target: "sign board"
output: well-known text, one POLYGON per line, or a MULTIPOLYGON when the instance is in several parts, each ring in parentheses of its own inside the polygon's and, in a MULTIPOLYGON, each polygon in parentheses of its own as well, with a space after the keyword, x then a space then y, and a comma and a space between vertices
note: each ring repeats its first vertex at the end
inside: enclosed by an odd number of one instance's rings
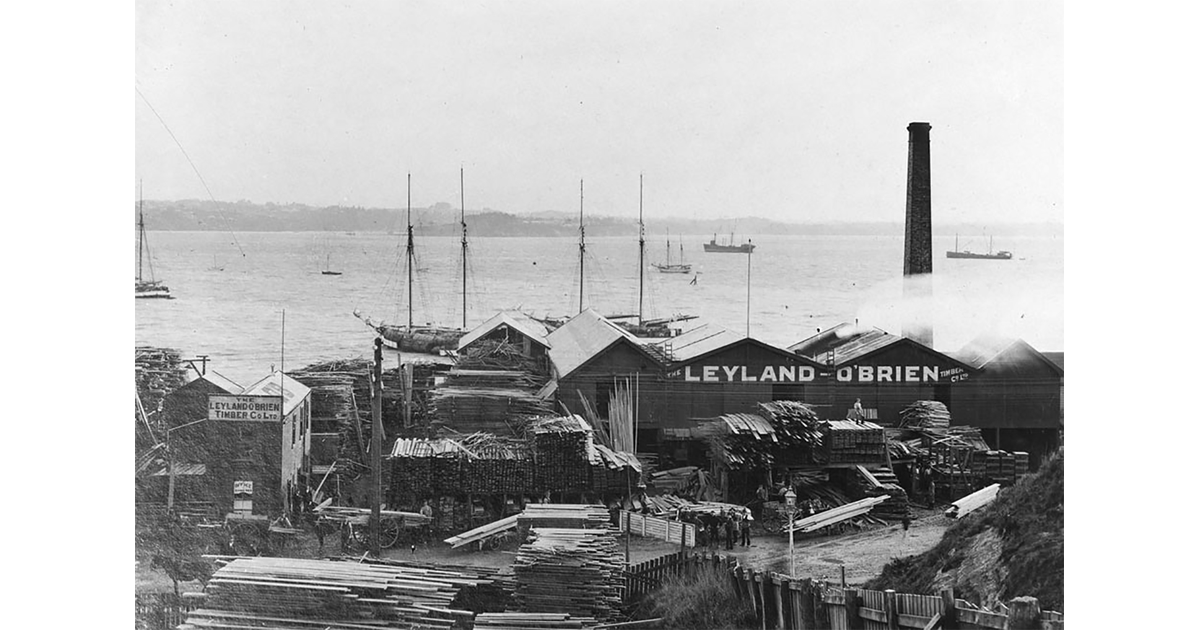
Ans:
MULTIPOLYGON (((670 377, 690 382, 743 382, 798 383, 814 382, 819 377, 814 367, 799 365, 770 365, 760 368, 741 365, 704 365, 700 366, 687 366, 671 373, 670 377)), ((969 374, 961 367, 940 368, 936 365, 856 365, 838 368, 833 375, 839 383, 954 383, 968 380, 969 374)), ((827 378, 831 375, 823 372, 820 376, 827 378)))
POLYGON ((254 396, 210 395, 208 399, 208 420, 240 421, 281 422, 281 401, 279 397, 273 396, 254 396))
POLYGON ((240 494, 253 495, 253 481, 235 480, 233 486, 233 494, 240 494))

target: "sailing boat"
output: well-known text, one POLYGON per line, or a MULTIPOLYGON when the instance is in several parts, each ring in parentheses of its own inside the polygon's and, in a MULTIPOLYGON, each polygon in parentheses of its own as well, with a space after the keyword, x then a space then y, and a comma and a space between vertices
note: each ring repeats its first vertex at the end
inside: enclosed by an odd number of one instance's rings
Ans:
POLYGON ((960 251, 958 247, 958 236, 956 233, 955 242, 955 251, 946 251, 946 257, 953 259, 978 259, 1001 260, 1008 260, 1012 258, 1012 253, 1008 251, 1003 250, 993 253, 992 246, 992 237, 989 237, 989 245, 987 254, 974 253, 967 250, 960 251))
POLYGON ((338 276, 342 275, 342 272, 336 271, 331 270, 329 262, 331 254, 327 253, 327 258, 325 268, 321 271, 322 275, 338 276))
POLYGON ((462 231, 463 297, 463 327, 459 329, 432 325, 416 326, 413 322, 413 276, 415 269, 415 254, 413 232, 413 226, 411 220, 411 173, 408 177, 407 239, 406 246, 407 296, 407 326, 382 323, 377 324, 362 315, 357 310, 353 313, 369 326, 377 331, 386 347, 404 352, 412 352, 430 354, 455 351, 461 338, 465 333, 466 323, 466 266, 467 244, 465 217, 465 200, 462 196, 463 176, 460 168, 460 200, 462 204, 460 219, 462 231))
POLYGON ((152 263, 150 259, 149 246, 144 223, 143 206, 140 182, 139 184, 138 225, 138 269, 135 284, 135 298, 159 298, 172 299, 169 288, 160 281, 154 280, 152 263), (150 272, 150 280, 145 280, 143 274, 143 250, 145 254, 145 259, 150 272))
POLYGON ((667 259, 665 264, 659 263, 653 263, 654 267, 663 273, 686 274, 691 273, 691 264, 687 264, 683 263, 683 244, 681 238, 680 245, 679 263, 671 264, 671 254, 669 236, 668 236, 666 245, 667 249, 667 259))

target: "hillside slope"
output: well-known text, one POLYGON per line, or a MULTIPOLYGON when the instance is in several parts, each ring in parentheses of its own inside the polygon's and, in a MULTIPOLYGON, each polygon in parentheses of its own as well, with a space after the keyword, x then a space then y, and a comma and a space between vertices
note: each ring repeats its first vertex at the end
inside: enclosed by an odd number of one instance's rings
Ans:
POLYGON ((886 565, 879 576, 864 586, 870 590, 894 589, 899 592, 935 594, 939 589, 952 587, 958 597, 989 607, 1017 596, 1035 596, 1043 608, 1063 612, 1064 574, 1064 483, 1063 454, 1062 449, 1035 474, 1026 476, 1011 488, 1002 490, 992 504, 966 517, 949 528, 936 546, 923 554, 898 559, 886 565))

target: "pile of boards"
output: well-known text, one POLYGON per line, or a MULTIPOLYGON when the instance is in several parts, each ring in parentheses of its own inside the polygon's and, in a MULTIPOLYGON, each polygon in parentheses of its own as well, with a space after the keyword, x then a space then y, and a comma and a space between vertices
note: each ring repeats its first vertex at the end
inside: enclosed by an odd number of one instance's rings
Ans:
POLYGON ((1011 453, 998 450, 990 450, 976 456, 975 461, 977 467, 982 459, 984 479, 993 483, 998 483, 1006 487, 1012 485, 1018 477, 1028 472, 1028 453, 1022 452, 1011 453))
POLYGON ((771 467, 778 459, 795 464, 814 464, 814 453, 822 444, 822 424, 811 406, 795 401, 758 402, 756 414, 743 413, 727 414, 719 417, 723 430, 705 429, 716 434, 709 439, 713 455, 735 470, 759 467, 771 467))
POLYGON ((595 492, 626 494, 629 488, 636 488, 642 481, 642 466, 638 460, 633 454, 613 450, 599 443, 593 441, 590 455, 592 480, 591 487, 595 492))
POLYGON ((135 349, 135 379, 137 392, 146 413, 150 414, 158 409, 164 397, 184 384, 185 371, 182 366, 179 352, 175 349, 140 346, 135 349))
MULTIPOLYGON (((876 497, 869 497, 844 505, 833 508, 795 521, 792 527, 792 531, 799 532, 810 532, 856 517, 864 515, 872 511, 874 507, 887 500, 887 496, 878 496, 876 497)), ((785 524, 785 533, 787 528, 785 524)))
POLYGON ((588 490, 590 486, 590 453, 592 449, 592 429, 579 415, 572 414, 568 416, 541 419, 531 425, 534 442, 536 480, 540 491, 561 492, 575 492, 588 490))
POLYGON ((389 498, 396 504, 409 504, 426 496, 444 494, 517 494, 532 493, 534 489, 534 474, 532 454, 525 443, 514 439, 500 438, 484 432, 452 438, 424 439, 399 438, 394 444, 387 468, 391 476, 384 481, 389 489, 389 498))
POLYGON ((948 429, 952 420, 947 408, 943 403, 936 401, 919 400, 901 410, 898 426, 903 427, 914 427, 938 429, 948 429))
POLYGON ((521 612, 583 614, 600 621, 610 620, 618 615, 621 605, 623 582, 623 565, 614 529, 597 529, 535 528, 530 531, 530 541, 520 547, 513 565, 516 578, 516 586, 513 597, 515 605, 521 612))
POLYGON ((554 409, 550 402, 538 397, 535 390, 513 387, 472 387, 447 384, 434 390, 430 396, 431 425, 449 427, 461 432, 486 431, 502 435, 511 435, 515 432, 509 421, 552 414, 554 409))
POLYGON ((609 526, 611 517, 606 507, 595 505, 565 504, 529 504, 517 517, 518 526, 523 530, 534 528, 564 528, 587 529, 604 528, 609 526))
POLYGON ((187 622, 179 627, 185 630, 209 627, 317 627, 337 630, 368 626, 379 628, 451 628, 458 621, 472 619, 475 613, 449 608, 461 589, 491 582, 477 574, 404 565, 284 558, 255 557, 235 559, 216 571, 205 587, 200 608, 189 612, 187 622))
POLYGON ((944 512, 946 516, 952 518, 960 518, 992 502, 998 494, 1000 488, 1000 484, 991 484, 991 485, 964 497, 952 503, 950 507, 944 512))
POLYGON ((882 427, 871 422, 847 420, 835 420, 821 423, 822 444, 817 458, 821 463, 830 464, 883 462, 886 458, 886 437, 882 427))
POLYGON ((535 613, 506 612, 502 613, 481 613, 475 617, 474 628, 498 630, 571 630, 591 628, 597 625, 597 621, 590 617, 577 617, 564 613, 535 613))

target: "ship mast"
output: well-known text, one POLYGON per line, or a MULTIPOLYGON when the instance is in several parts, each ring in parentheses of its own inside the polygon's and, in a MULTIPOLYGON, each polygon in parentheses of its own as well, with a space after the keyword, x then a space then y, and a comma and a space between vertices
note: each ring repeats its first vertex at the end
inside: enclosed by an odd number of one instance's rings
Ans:
POLYGON ((467 227, 465 221, 465 197, 463 181, 463 168, 460 166, 460 222, 462 230, 461 244, 462 250, 462 304, 463 308, 462 323, 462 329, 466 331, 467 321, 466 287, 467 283, 467 227))
POLYGON ((585 246, 585 233, 583 221, 584 182, 581 178, 580 193, 580 224, 579 228, 580 234, 579 254, 580 258, 580 284, 579 307, 579 312, 582 312, 584 300, 584 259, 586 247, 585 246))
POLYGON ((142 282, 144 238, 145 233, 143 212, 142 183, 139 179, 138 225, 139 232, 138 237, 138 269, 136 281, 140 284, 142 282))
POLYGON ((408 326, 410 330, 413 326, 413 284, 414 262, 414 249, 413 226, 411 222, 411 173, 408 173, 407 212, 407 240, 406 247, 408 302, 408 326))
POLYGON ((643 177, 639 173, 639 257, 638 261, 639 277, 638 325, 643 325, 643 302, 644 280, 644 249, 645 245, 643 215, 642 216, 643 188, 643 177))

